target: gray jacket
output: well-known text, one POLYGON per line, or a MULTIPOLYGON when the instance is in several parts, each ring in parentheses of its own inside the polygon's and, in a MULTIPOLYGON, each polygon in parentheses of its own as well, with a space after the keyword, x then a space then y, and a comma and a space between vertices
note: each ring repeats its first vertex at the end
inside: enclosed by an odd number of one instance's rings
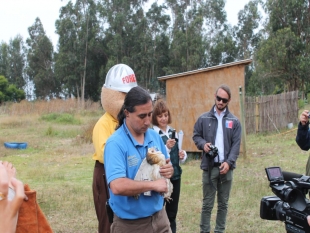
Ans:
MULTIPOLYGON (((202 170, 208 170, 208 166, 209 167, 213 166, 214 160, 209 158, 203 150, 204 146, 207 142, 211 142, 214 146, 215 141, 216 133, 218 125, 218 121, 214 113, 214 105, 211 110, 202 114, 198 119, 194 125, 193 140, 198 149, 203 151, 201 166, 200 166, 202 170)), ((223 126, 224 144, 224 162, 228 162, 230 169, 234 169, 236 166, 236 161, 239 155, 240 148, 241 134, 241 125, 238 119, 234 115, 230 113, 228 107, 226 107, 226 111, 222 121, 223 126)))

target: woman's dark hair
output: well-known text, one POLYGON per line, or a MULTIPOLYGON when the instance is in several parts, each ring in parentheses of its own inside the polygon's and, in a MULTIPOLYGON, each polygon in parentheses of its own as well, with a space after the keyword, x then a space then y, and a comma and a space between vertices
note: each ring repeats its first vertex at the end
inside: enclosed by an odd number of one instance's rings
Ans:
POLYGON ((133 87, 126 95, 124 101, 124 103, 117 116, 117 118, 119 123, 117 127, 117 130, 124 122, 124 120, 126 116, 124 112, 125 108, 128 112, 132 113, 136 111, 135 108, 135 107, 139 105, 143 105, 149 102, 150 101, 152 101, 152 99, 149 93, 144 89, 142 87, 136 86, 137 87, 133 87))
POLYGON ((168 112, 168 116, 169 116, 168 120, 168 124, 172 123, 172 119, 171 116, 170 111, 166 103, 163 99, 160 99, 156 101, 153 111, 152 118, 152 123, 153 125, 158 126, 159 124, 157 120, 157 116, 160 115, 165 112, 168 112))

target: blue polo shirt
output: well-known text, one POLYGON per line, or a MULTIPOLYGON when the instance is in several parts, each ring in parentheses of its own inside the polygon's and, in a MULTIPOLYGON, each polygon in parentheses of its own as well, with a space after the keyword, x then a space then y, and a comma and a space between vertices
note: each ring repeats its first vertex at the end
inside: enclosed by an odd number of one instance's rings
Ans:
MULTIPOLYGON (((146 156, 148 148, 155 147, 164 154, 166 158, 168 158, 165 146, 160 136, 154 130, 150 129, 146 131, 143 145, 139 144, 132 136, 126 125, 125 121, 123 125, 112 134, 107 141, 104 152, 104 161, 108 185, 112 181, 118 178, 128 178, 133 180, 143 160, 146 156)), ((123 219, 137 219, 150 216, 159 211, 163 208, 163 196, 154 191, 151 192, 151 196, 146 196, 142 193, 137 200, 131 196, 114 195, 109 188, 110 198, 109 202, 112 209, 117 216, 123 219)))

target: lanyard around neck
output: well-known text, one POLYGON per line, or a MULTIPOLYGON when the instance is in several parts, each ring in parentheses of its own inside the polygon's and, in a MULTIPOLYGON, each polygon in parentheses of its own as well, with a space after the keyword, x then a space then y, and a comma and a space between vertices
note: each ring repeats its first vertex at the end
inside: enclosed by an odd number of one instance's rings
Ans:
MULTIPOLYGON (((145 159, 144 158, 141 153, 140 151, 135 144, 132 138, 129 134, 129 132, 127 128, 126 127, 128 126, 123 126, 125 130, 125 132, 132 144, 135 148, 140 156, 141 160, 145 159)), ((148 146, 146 146, 146 154, 148 151, 148 146)), ((144 149, 145 148, 144 144, 142 144, 142 148, 144 149)), ((137 145, 140 146, 140 144, 137 145)), ((145 135, 144 138, 145 140, 145 135)))

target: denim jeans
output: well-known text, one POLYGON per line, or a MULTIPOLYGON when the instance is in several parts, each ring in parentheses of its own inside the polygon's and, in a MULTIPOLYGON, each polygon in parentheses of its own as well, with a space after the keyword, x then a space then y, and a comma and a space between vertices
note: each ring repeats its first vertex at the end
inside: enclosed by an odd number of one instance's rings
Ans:
POLYGON ((203 202, 201 214, 200 231, 201 233, 210 232, 211 227, 210 223, 211 215, 215 200, 215 196, 217 193, 217 200, 218 204, 217 209, 216 224, 214 232, 221 233, 225 232, 226 219, 228 206, 228 202, 232 184, 233 172, 234 171, 230 170, 224 175, 220 175, 218 167, 213 167, 210 173, 211 175, 211 180, 209 176, 209 171, 203 171, 202 179, 203 187, 203 202))

